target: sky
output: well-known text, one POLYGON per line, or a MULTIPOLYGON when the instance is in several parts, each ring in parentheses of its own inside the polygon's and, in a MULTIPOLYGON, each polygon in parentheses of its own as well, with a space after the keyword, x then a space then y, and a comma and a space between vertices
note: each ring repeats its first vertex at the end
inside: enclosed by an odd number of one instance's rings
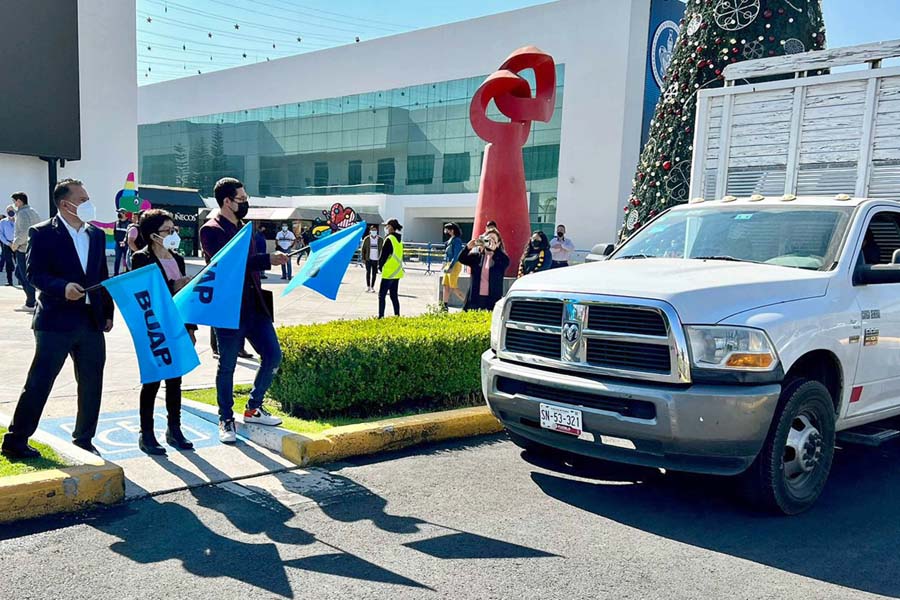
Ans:
MULTIPOLYGON (((137 0, 138 57, 137 76, 140 85, 242 65, 355 42, 356 37, 365 40, 545 3, 544 0, 157 0, 137 0)), ((834 47, 900 38, 900 0, 823 0, 828 47, 834 47)))

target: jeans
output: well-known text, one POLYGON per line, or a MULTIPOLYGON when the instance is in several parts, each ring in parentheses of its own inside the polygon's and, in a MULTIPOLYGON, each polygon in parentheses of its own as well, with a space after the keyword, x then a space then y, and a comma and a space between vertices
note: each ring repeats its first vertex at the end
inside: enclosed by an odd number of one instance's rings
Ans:
POLYGON ((390 294, 392 304, 395 316, 400 316, 400 310, 398 292, 399 279, 386 279, 382 278, 379 293, 379 318, 383 318, 384 316, 386 301, 386 296, 390 294))
POLYGON ((121 266, 125 257, 127 250, 127 246, 116 243, 115 248, 115 255, 114 276, 119 275, 121 266))
POLYGON ((217 399, 220 420, 233 419, 233 378, 238 355, 245 337, 260 356, 260 365, 257 371, 246 409, 254 409, 262 406, 264 396, 271 385, 282 361, 282 352, 272 323, 267 315, 253 311, 241 316, 241 322, 238 329, 214 328, 220 357, 216 377, 217 399))
POLYGON ((16 251, 16 273, 25 292, 26 296, 26 306, 30 307, 34 307, 36 303, 35 293, 35 289, 28 280, 26 276, 26 252, 16 251))
POLYGON ((292 279, 292 265, 290 260, 289 260, 281 266, 282 278, 292 279))
POLYGON ((8 284, 13 285, 13 274, 16 270, 15 259, 14 261, 13 253, 10 246, 3 244, 2 247, 2 255, 0 255, 0 271, 5 270, 8 284))
POLYGON ((76 442, 90 442, 96 432, 100 409, 105 358, 105 335, 95 327, 91 316, 86 309, 78 318, 75 330, 63 332, 38 330, 34 331, 35 343, 35 353, 4 442, 6 447, 22 447, 38 428, 40 418, 54 383, 68 356, 73 360, 77 385, 77 414, 75 427, 72 436, 76 442))
POLYGON ((551 264, 551 268, 559 268, 568 267, 569 265, 568 261, 557 261, 553 260, 551 264))
POLYGON ((367 287, 374 289, 374 286, 377 278, 378 266, 378 260, 367 259, 365 262, 366 268, 366 277, 367 287))

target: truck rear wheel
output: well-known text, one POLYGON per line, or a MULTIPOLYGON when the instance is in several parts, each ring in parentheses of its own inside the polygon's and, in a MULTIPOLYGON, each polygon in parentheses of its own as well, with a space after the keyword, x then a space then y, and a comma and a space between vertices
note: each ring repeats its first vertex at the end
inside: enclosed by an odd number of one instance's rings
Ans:
POLYGON ((767 439, 759 455, 745 474, 745 491, 764 509, 789 515, 798 514, 811 507, 823 490, 829 474, 834 454, 835 430, 835 417, 832 399, 826 387, 817 381, 796 380, 785 387, 767 439))

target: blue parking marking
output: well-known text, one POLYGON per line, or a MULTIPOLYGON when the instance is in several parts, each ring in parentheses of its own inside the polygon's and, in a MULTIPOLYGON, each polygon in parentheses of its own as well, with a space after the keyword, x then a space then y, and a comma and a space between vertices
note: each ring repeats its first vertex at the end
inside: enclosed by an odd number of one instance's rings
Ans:
MULTIPOLYGON (((93 440, 94 445, 104 458, 115 461, 147 456, 138 448, 138 437, 140 430, 139 410, 100 414, 97 433, 93 440)), ((187 439, 194 443, 195 448, 204 448, 218 445, 218 425, 182 410, 182 431, 187 439)), ((73 416, 42 420, 39 429, 70 443, 76 420, 73 416)), ((165 408, 159 408, 154 414, 154 428, 158 441, 169 449, 165 441, 165 432, 167 425, 165 408)))

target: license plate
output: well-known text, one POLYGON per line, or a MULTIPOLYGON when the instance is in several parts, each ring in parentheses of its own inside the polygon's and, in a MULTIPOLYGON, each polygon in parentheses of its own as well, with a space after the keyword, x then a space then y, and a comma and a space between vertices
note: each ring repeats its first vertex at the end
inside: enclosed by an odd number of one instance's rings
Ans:
POLYGON ((579 410, 563 408, 542 403, 540 406, 540 423, 541 427, 547 429, 576 436, 582 435, 582 412, 579 410))

